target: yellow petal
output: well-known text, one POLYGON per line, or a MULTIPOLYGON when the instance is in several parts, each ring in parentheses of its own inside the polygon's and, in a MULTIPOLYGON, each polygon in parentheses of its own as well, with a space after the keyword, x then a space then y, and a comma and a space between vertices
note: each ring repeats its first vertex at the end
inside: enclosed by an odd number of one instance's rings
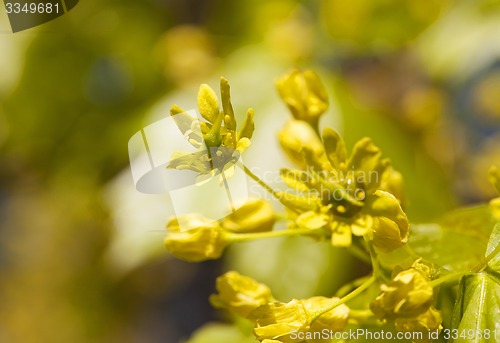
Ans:
POLYGON ((357 142, 354 147, 350 158, 348 164, 348 170, 361 170, 367 172, 374 169, 381 154, 380 149, 372 142, 370 138, 365 137, 357 142))
POLYGON ((302 156, 301 152, 304 147, 308 147, 319 160, 324 154, 324 150, 323 145, 313 129, 306 123, 299 120, 290 120, 279 133, 279 141, 281 146, 289 158, 295 163, 304 169, 307 166, 302 156))
POLYGON ((262 232, 271 230, 275 224, 276 218, 274 210, 270 203, 262 199, 252 199, 248 201, 237 210, 221 220, 222 227, 229 231, 241 233, 250 232, 262 232))
POLYGON ((347 247, 351 245, 352 243, 352 236, 350 228, 347 224, 343 223, 337 223, 336 225, 332 224, 332 234, 331 238, 332 242, 332 245, 336 247, 347 247))
POLYGON ((254 121, 254 110, 250 108, 251 109, 248 109, 247 113, 241 128, 238 134, 238 139, 245 138, 251 139, 255 128, 254 121))
POLYGON ((345 170, 346 156, 346 150, 344 141, 336 131, 330 128, 325 128, 322 135, 325 152, 328 159, 334 168, 338 170, 345 170))
POLYGON ((216 284, 217 294, 211 295, 209 299, 212 305, 217 308, 222 308, 245 317, 252 311, 261 306, 274 301, 273 297, 269 288, 265 285, 256 281, 249 277, 241 275, 233 270, 217 278, 216 284))
POLYGON ((219 108, 219 102, 216 94, 212 88, 205 84, 201 84, 198 94, 198 105, 200 113, 206 120, 212 123, 215 121, 218 116, 220 111, 219 108))
POLYGON ((299 227, 303 228, 307 228, 312 230, 314 229, 318 229, 325 226, 329 221, 329 216, 325 214, 313 212, 314 211, 311 211, 303 213, 296 219, 296 223, 299 227))
POLYGON ((221 76, 220 82, 220 86, 222 102, 223 109, 225 116, 224 124, 226 128, 233 131, 236 130, 236 121, 233 109, 231 102, 230 93, 230 86, 228 80, 221 76))

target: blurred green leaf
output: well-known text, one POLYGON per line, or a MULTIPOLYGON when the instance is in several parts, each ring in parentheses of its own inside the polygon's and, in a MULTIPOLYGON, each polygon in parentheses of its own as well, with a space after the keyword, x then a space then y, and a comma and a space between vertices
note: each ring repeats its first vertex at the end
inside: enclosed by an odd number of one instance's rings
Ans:
MULTIPOLYGON (((486 251, 486 256, 493 254, 498 247, 500 243, 500 222, 496 224, 490 237, 486 251)), ((488 266, 488 271, 492 273, 497 274, 497 279, 500 273, 500 254, 497 252, 495 256, 489 261, 488 266)))
POLYGON ((197 331, 186 343, 255 343, 255 339, 253 335, 246 335, 237 327, 232 325, 224 324, 211 323, 204 326, 197 331))
POLYGON ((412 225, 412 231, 410 237, 410 245, 417 254, 427 260, 449 270, 470 270, 483 261, 488 242, 488 238, 495 223, 487 206, 478 206, 454 211, 446 215, 436 223, 412 225))
POLYGON ((469 275, 460 280, 459 293, 452 320, 452 329, 458 330, 458 337, 450 341, 457 342, 496 342, 494 330, 500 322, 500 287, 499 280, 485 272, 477 274, 469 275), (487 331, 492 335, 486 336, 487 331))
MULTIPOLYGON (((495 256, 488 262, 488 269, 492 274, 486 271, 476 274, 466 276, 460 281, 459 292, 452 318, 452 328, 458 330, 458 336, 453 342, 491 342, 496 341, 496 331, 492 331, 500 321, 500 280, 497 275, 500 271, 500 257, 495 256), (488 331, 492 335, 485 336, 488 331)), ((500 223, 497 223, 494 228, 489 240, 486 251, 486 256, 494 255, 500 241, 500 223)))

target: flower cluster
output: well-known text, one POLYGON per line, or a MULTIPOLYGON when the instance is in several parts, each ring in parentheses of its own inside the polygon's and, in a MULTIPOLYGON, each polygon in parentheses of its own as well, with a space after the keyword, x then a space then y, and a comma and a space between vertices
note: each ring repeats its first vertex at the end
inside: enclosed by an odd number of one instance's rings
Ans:
MULTIPOLYGON (((409 221, 403 209, 402 175, 393 169, 389 160, 382 157, 382 151, 368 138, 359 139, 349 155, 344 141, 335 130, 326 127, 320 134, 319 120, 328 108, 328 97, 324 86, 314 72, 294 70, 276 81, 278 91, 293 117, 279 134, 279 142, 284 151, 296 165, 296 169, 284 168, 280 170, 281 179, 289 188, 285 191, 276 191, 245 167, 244 172, 269 192, 285 206, 289 229, 273 230, 278 217, 270 204, 263 200, 251 200, 223 219, 213 220, 197 214, 184 215, 171 219, 167 225, 166 247, 175 257, 194 262, 219 258, 229 243, 264 238, 299 235, 330 238, 333 246, 366 249, 367 256, 373 267, 373 275, 364 279, 363 283, 342 298, 320 296, 283 302, 276 300, 268 286, 232 271, 218 277, 216 284, 217 293, 209 298, 213 306, 230 312, 253 322, 253 333, 258 341, 265 343, 293 342, 298 343, 319 343, 315 334, 327 330, 334 333, 344 330, 349 322, 356 324, 373 317, 383 322, 392 321, 397 330, 408 332, 423 332, 425 338, 430 330, 441 330, 441 312, 434 307, 434 287, 450 277, 431 281, 433 273, 428 265, 417 259, 410 268, 393 274, 393 279, 380 285, 381 293, 366 307, 353 311, 346 305, 355 306, 352 300, 389 274, 392 267, 384 266, 381 253, 389 253, 405 244, 409 236, 409 221)), ((249 110, 241 129, 236 132, 236 122, 230 99, 228 81, 221 78, 222 111, 214 91, 208 85, 202 85, 198 95, 199 110, 205 121, 199 121, 174 105, 171 110, 171 115, 186 138, 198 150, 194 153, 176 152, 171 158, 168 168, 192 170, 203 176, 213 177, 217 172, 225 175, 239 159, 239 154, 249 146, 254 128, 253 111, 249 110)), ((500 194, 500 171, 494 167, 490 173, 490 179, 500 194)), ((500 197, 491 201, 493 214, 500 218, 500 197)), ((411 247, 397 252, 415 259, 411 247)))
POLYGON ((261 342, 267 343, 286 342, 314 342, 313 340, 303 339, 303 337, 314 336, 307 333, 318 332, 325 329, 335 332, 343 330, 347 324, 350 311, 348 307, 342 304, 335 306, 339 298, 314 297, 301 300, 294 299, 286 303, 276 301, 267 286, 247 277, 234 272, 228 272, 217 279, 217 289, 219 293, 211 296, 210 301, 215 307, 225 309, 252 321, 255 323, 254 332, 255 337, 261 342))
POLYGON ((280 142, 287 155, 300 166, 301 170, 281 169, 282 180, 294 190, 294 194, 288 194, 282 197, 282 201, 293 213, 296 226, 314 229, 323 228, 331 233, 332 245, 337 246, 351 246, 352 235, 367 237, 381 252, 389 252, 401 246, 407 241, 409 233, 408 219, 395 195, 401 196, 401 178, 399 173, 393 170, 388 159, 382 159, 380 149, 368 138, 364 138, 357 142, 348 158, 344 141, 334 129, 325 128, 320 138, 317 134, 315 128, 312 124, 326 107, 327 101, 322 91, 323 87, 319 79, 306 72, 301 76, 294 70, 291 74, 278 82, 280 93, 297 120, 291 120, 279 134, 280 142), (313 112, 301 111, 297 109, 314 107, 313 112))
POLYGON ((389 282, 381 285, 382 293, 371 303, 370 307, 375 316, 382 320, 394 320, 397 329, 401 331, 410 332, 424 332, 423 337, 428 337, 428 332, 442 329, 441 323, 442 321, 441 313, 432 306, 434 302, 434 295, 433 288, 430 283, 430 276, 431 272, 429 267, 417 260, 411 268, 400 272, 389 282))
POLYGON ((280 78, 276 82, 276 86, 280 96, 289 109, 295 119, 307 122, 313 127, 317 128, 320 117, 328 108, 328 95, 326 90, 320 79, 316 73, 310 70, 304 72, 294 69, 289 73, 280 78))

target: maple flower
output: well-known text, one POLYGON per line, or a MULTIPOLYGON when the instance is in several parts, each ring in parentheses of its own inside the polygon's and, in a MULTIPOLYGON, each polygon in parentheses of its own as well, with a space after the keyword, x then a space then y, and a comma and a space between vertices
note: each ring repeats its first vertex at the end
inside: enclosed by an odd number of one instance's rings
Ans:
POLYGON ((328 128, 323 131, 322 139, 323 150, 308 147, 307 142, 297 143, 296 150, 300 151, 307 170, 299 170, 281 169, 281 178, 295 192, 283 194, 281 202, 296 213, 295 223, 299 227, 314 229, 324 228, 331 232, 332 245, 337 246, 350 246, 352 239, 352 235, 368 237, 381 252, 390 252, 406 243, 409 233, 409 223, 398 199, 386 190, 399 188, 401 181, 398 173, 393 170, 388 159, 382 159, 380 149, 368 138, 364 138, 356 143, 348 159, 344 142, 337 132, 328 128))
POLYGON ((218 294, 214 294, 210 296, 210 301, 213 306, 217 308, 222 308, 245 317, 252 311, 258 307, 275 301, 268 286, 258 282, 249 277, 241 275, 233 270, 217 278, 216 287, 218 294))
POLYGON ((375 315, 380 319, 413 318, 417 317, 428 311, 432 304, 434 295, 432 286, 430 284, 430 279, 428 269, 418 261, 410 268, 400 272, 389 282, 381 285, 382 293, 371 303, 370 308, 375 315))

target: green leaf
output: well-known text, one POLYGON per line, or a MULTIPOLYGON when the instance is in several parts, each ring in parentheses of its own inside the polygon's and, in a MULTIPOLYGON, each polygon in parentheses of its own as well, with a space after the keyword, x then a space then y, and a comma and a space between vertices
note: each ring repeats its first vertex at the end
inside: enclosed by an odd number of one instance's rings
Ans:
POLYGON ((256 343, 255 339, 253 335, 250 330, 248 335, 241 331, 237 326, 233 325, 222 324, 214 323, 210 323, 197 330, 192 337, 185 343, 256 343))
POLYGON ((500 322, 500 287, 499 280, 485 272, 466 276, 460 281, 459 292, 452 319, 452 329, 456 329, 459 337, 451 342, 465 342, 469 343, 474 342, 498 342, 495 338, 495 334, 500 334, 497 327, 500 322), (486 332, 492 333, 489 337, 484 336, 486 332), (471 332, 471 336, 467 335, 471 332), (481 335, 474 333, 481 333, 481 335))
POLYGON ((500 255, 499 251, 500 241, 500 222, 496 224, 494 229, 490 237, 486 251, 486 256, 492 255, 492 257, 488 264, 488 270, 490 273, 497 274, 497 276, 500 280, 500 255))
POLYGON ((409 243, 416 254, 433 263, 452 271, 470 270, 479 264, 484 260, 484 253, 486 250, 490 234, 496 222, 492 216, 488 206, 478 206, 454 211, 446 215, 436 223, 412 225, 410 234, 409 243))

